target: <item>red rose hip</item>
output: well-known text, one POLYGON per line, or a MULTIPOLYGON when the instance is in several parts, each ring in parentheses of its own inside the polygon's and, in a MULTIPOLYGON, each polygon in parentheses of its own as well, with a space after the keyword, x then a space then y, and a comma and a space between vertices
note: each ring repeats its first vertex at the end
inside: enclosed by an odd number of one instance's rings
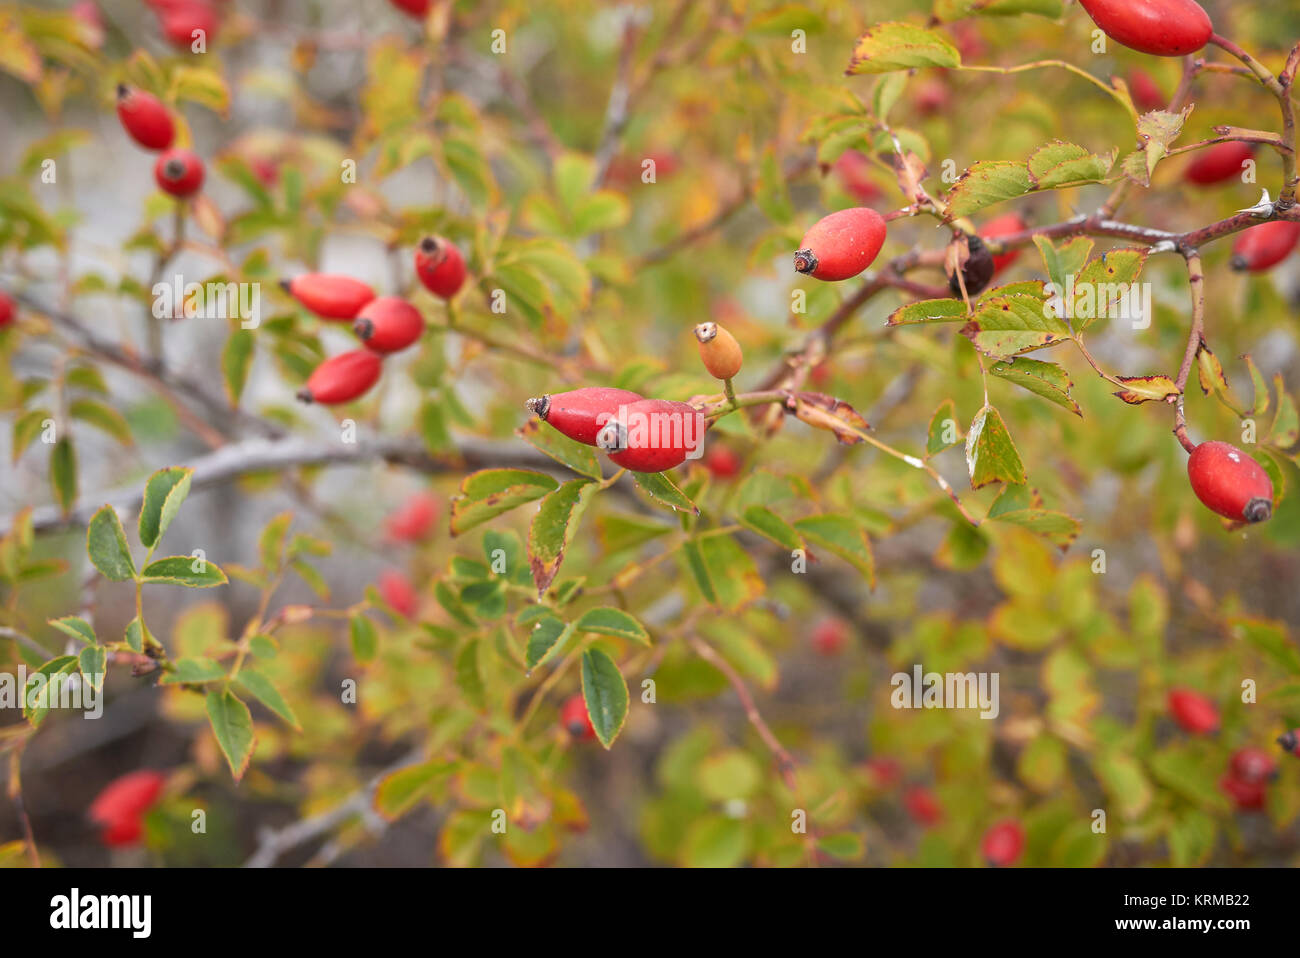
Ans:
MULTIPOLYGON (((978 230, 978 235, 985 239, 993 239, 1022 232, 1028 226, 1018 213, 1010 212, 993 218, 978 230)), ((1014 249, 992 256, 994 275, 1011 266, 1020 257, 1021 249, 1014 249)))
POLYGON ((1270 519, 1273 505, 1273 486, 1270 478, 1256 460, 1230 444, 1219 441, 1208 441, 1198 445, 1189 457, 1188 476, 1195 495, 1210 510, 1226 518, 1254 523, 1270 519))
POLYGON ((575 694, 564 701, 560 709, 560 722, 569 735, 578 740, 590 740, 596 738, 595 731, 590 719, 583 696, 579 694, 575 694))
POLYGON ((328 405, 344 403, 354 400, 369 390, 378 379, 381 371, 381 357, 370 350, 359 349, 343 353, 325 360, 313 372, 297 396, 300 400, 328 405))
POLYGON ((178 198, 187 198, 197 193, 203 184, 205 173, 203 162, 196 154, 189 150, 181 148, 172 148, 161 154, 155 164, 155 178, 158 185, 162 190, 178 198))
POLYGON ((811 644, 817 653, 826 657, 836 657, 842 652, 849 639, 849 628, 843 620, 835 617, 827 617, 820 620, 815 626, 811 635, 811 644))
POLYGON ((1208 186, 1220 183, 1241 175, 1244 163, 1253 158, 1253 150, 1250 144, 1240 141, 1225 141, 1199 152, 1185 170, 1184 176, 1187 181, 1198 186, 1208 186))
POLYGON ((126 132, 141 146, 151 150, 168 150, 173 144, 175 132, 173 119, 165 105, 156 97, 145 91, 121 85, 117 88, 117 113, 126 132))
POLYGON ((385 523, 385 528, 388 539, 392 541, 417 542, 427 538, 433 530, 439 515, 439 502, 433 495, 422 492, 413 495, 397 510, 389 515, 385 523))
POLYGON ((836 281, 847 279, 857 275, 870 266, 880 251, 886 236, 885 220, 874 210, 863 206, 839 211, 828 215, 812 226, 804 236, 799 250, 794 255, 795 270, 821 280, 836 281))
POLYGON ((1300 240, 1300 223, 1280 220, 1276 220, 1254 226, 1239 234, 1234 243, 1231 265, 1234 270, 1256 272, 1266 270, 1286 259, 1300 240))
POLYGON ((586 387, 577 390, 556 394, 549 394, 527 400, 526 406, 543 421, 567 437, 588 445, 597 446, 597 437, 603 427, 617 416, 620 408, 640 401, 643 397, 631 391, 607 387, 586 387))
POLYGON ((13 299, 0 290, 0 329, 13 322, 16 314, 16 305, 13 299))
POLYGON ((431 0, 391 0, 392 5, 410 16, 418 18, 423 18, 428 12, 431 6, 431 0))
POLYGON ((596 444, 607 452, 614 463, 631 471, 647 473, 661 472, 679 466, 688 458, 695 458, 702 444, 707 425, 702 412, 687 403, 658 399, 643 399, 620 408, 618 416, 600 430, 596 444))
POLYGON ((378 353, 388 353, 405 349, 419 339, 424 329, 424 320, 418 310, 407 301, 397 297, 381 297, 371 301, 358 314, 353 330, 368 348, 378 353))
POLYGON ((740 458, 730 447, 717 443, 713 443, 704 455, 704 464, 714 479, 723 480, 734 478, 740 470, 741 462, 740 458))
POLYGON ((903 797, 904 808, 912 819, 923 826, 933 826, 943 819, 943 809, 938 800, 931 791, 923 786, 912 786, 905 791, 903 797))
POLYGON ((1129 75, 1128 84, 1131 96, 1136 106, 1145 113, 1163 109, 1168 105, 1169 99, 1159 87, 1151 76, 1143 70, 1135 68, 1129 75))
POLYGON ((1237 750, 1231 757, 1229 770, 1233 777, 1244 782, 1257 783, 1268 782, 1276 776, 1278 769, 1273 753, 1257 747, 1248 746, 1237 750))
POLYGON ((368 303, 375 299, 374 291, 370 286, 352 277, 334 274, 308 273, 281 282, 281 286, 303 306, 320 317, 332 320, 353 320, 368 303))
POLYGON ((1004 867, 1012 865, 1018 860, 1023 852, 1025 843, 1025 831, 1018 821, 1008 820, 996 824, 987 831, 981 844, 981 850, 984 858, 991 866, 1004 867))
POLYGON ((1102 31, 1120 44, 1150 55, 1174 57, 1190 54, 1204 47, 1213 33, 1213 26, 1204 9, 1193 0, 1079 0, 1080 4, 1102 31))
POLYGON ((1219 718, 1217 708, 1208 698, 1192 690, 1177 687, 1168 693, 1167 703, 1171 717, 1185 730, 1194 734, 1208 734, 1216 731, 1219 725, 1219 718))
POLYGON ((466 277, 466 267, 459 249, 449 241, 439 237, 429 236, 422 239, 415 253, 415 267, 420 280, 434 295, 444 299, 451 299, 461 287, 466 277))
POLYGON ((94 800, 89 809, 89 818, 102 828, 101 841, 111 847, 126 846, 136 844, 143 835, 142 818, 160 797, 166 778, 161 772, 145 769, 125 774, 107 785, 94 800))
POLYGON ((414 587, 406 576, 397 571, 389 569, 382 573, 377 584, 381 596, 385 602, 406 618, 411 619, 415 618, 419 609, 419 597, 414 587))

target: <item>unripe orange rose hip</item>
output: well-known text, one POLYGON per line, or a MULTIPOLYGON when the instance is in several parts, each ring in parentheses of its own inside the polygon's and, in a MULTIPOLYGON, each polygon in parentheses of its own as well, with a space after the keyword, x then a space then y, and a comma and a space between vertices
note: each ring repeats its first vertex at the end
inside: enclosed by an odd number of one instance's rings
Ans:
POLYGON ((419 339, 424 329, 424 320, 418 310, 406 300, 396 297, 379 297, 366 304, 358 314, 352 329, 370 350, 380 353, 388 353, 405 349, 419 339))
POLYGON ((857 275, 870 266, 880 251, 886 236, 885 220, 871 208, 859 207, 839 211, 828 215, 812 226, 804 236, 799 250, 795 253, 794 262, 797 271, 825 281, 840 281, 857 275))
POLYGON ((1220 183, 1241 175, 1243 171, 1243 164, 1254 157, 1251 144, 1240 141, 1225 141, 1199 152, 1187 167, 1183 175, 1187 181, 1198 186, 1208 186, 1220 183))
POLYGON ((1102 31, 1122 45, 1151 55, 1173 57, 1190 54, 1204 47, 1213 33, 1213 26, 1204 9, 1193 0, 1079 0, 1080 4, 1102 31))
POLYGON ((322 362, 313 372, 297 396, 300 400, 328 405, 344 403, 354 400, 369 390, 379 378, 382 365, 380 355, 365 349, 357 349, 337 355, 322 362))
POLYGON ((174 140, 174 123, 166 106, 150 93, 120 84, 117 89, 117 113, 126 132, 141 146, 151 150, 166 150, 171 147, 174 140))
POLYGON ((1254 523, 1267 520, 1271 516, 1273 504, 1273 486, 1269 476, 1256 460, 1230 444, 1218 440, 1200 443, 1188 458, 1188 474, 1193 491, 1201 502, 1215 513, 1230 519, 1254 523))
POLYGON ((631 471, 649 473, 660 472, 677 467, 701 447, 707 426, 703 414, 688 403, 658 399, 643 399, 620 408, 618 417, 600 430, 596 444, 609 453, 611 461, 631 471))
POLYGON ((526 406, 543 421, 567 437, 588 445, 597 446, 597 436, 606 424, 616 418, 620 407, 640 401, 643 397, 631 391, 608 387, 586 387, 577 390, 556 394, 550 394, 527 400, 526 406))
POLYGON ((375 299, 375 293, 370 286, 349 276, 319 273, 310 273, 300 275, 290 280, 281 280, 281 286, 303 306, 320 317, 333 320, 353 320, 368 303, 375 299))
POLYGON ((449 241, 439 237, 429 236, 422 239, 415 253, 415 268, 422 283, 435 295, 444 299, 452 298, 465 281, 466 271, 464 260, 458 248, 449 241))
POLYGON ((728 380, 737 375, 743 364, 743 353, 740 346, 731 333, 717 323, 707 322, 696 325, 694 329, 701 359, 711 375, 720 380, 728 380))
POLYGON ((1194 734, 1208 734, 1217 730, 1219 725, 1219 715, 1216 707, 1208 698, 1192 690, 1177 687, 1168 693, 1167 704, 1171 717, 1185 730, 1194 734))
POLYGON ((1275 220, 1252 227, 1239 234, 1234 243, 1231 265, 1234 270, 1256 272, 1266 270, 1286 259, 1300 240, 1300 223, 1281 220, 1275 220))
POLYGON ((197 193, 203 184, 205 172, 202 160, 190 150, 179 148, 172 148, 161 154, 155 164, 155 178, 159 187, 166 192, 179 198, 187 198, 197 193))

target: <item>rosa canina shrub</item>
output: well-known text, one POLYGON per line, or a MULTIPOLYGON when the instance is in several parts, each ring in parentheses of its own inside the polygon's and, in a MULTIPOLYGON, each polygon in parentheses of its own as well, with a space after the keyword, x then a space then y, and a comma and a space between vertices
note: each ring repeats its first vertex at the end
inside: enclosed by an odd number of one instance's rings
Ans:
POLYGON ((1294 109, 1300 15, 1286 4, 1168 1, 1169 17, 1133 18, 1124 4, 1051 0, 752 3, 197 3, 184 19, 146 4, 66 9, 1 2, 0 400, 6 436, 0 550, 0 658, 103 705, 94 724, 62 702, 7 698, 0 721, 9 799, 0 814, 3 862, 312 863, 1080 866, 1294 864, 1300 802, 1297 558, 1297 192, 1294 109), (985 703, 902 697, 930 674, 985 681, 985 703), (125 781, 148 784, 120 814, 104 812, 125 781), (1232 168, 1186 172, 1223 142, 1232 168))

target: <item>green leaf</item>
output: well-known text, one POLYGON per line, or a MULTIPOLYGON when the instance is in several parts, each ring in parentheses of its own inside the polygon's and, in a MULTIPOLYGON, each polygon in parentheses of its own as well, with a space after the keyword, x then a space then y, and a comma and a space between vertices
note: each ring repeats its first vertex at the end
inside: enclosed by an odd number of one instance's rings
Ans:
POLYGON ((574 624, 575 630, 579 632, 589 632, 626 639, 646 646, 650 646, 650 637, 646 630, 636 618, 629 614, 613 607, 597 607, 584 612, 574 624))
POLYGON ((618 228, 626 224, 630 216, 630 205, 627 199, 620 194, 609 190, 601 190, 583 200, 572 213, 572 236, 584 237, 594 233, 618 228))
POLYGON ((78 656, 78 669, 96 690, 101 689, 106 671, 106 650, 98 645, 80 649, 78 656))
POLYGON ((1121 248, 1108 251, 1087 263, 1074 279, 1075 296, 1070 306, 1069 315, 1076 333, 1089 329, 1097 319, 1123 315, 1127 312, 1134 312, 1139 304, 1133 301, 1139 289, 1137 283, 1150 251, 1145 248, 1121 248))
POLYGON ((189 492, 194 469, 179 467, 171 467, 159 470, 151 475, 146 484, 138 527, 140 541, 147 548, 154 548, 174 518, 189 492))
POLYGON ((875 581, 874 558, 869 539, 855 520, 850 516, 839 514, 828 514, 800 519, 794 524, 799 533, 812 542, 823 547, 852 565, 867 579, 870 587, 874 589, 875 581))
POLYGON ((1086 237, 1075 237, 1064 242, 1058 247, 1047 237, 1039 235, 1033 238, 1048 271, 1049 278, 1063 297, 1072 277, 1076 277, 1084 267, 1095 244, 1093 239, 1086 237))
POLYGON ((255 337, 250 330, 240 328, 232 331, 224 344, 221 357, 221 366, 226 393, 232 407, 238 406, 247 381, 255 349, 255 337))
POLYGON ((39 408, 30 410, 17 417, 12 426, 11 445, 11 459, 13 463, 17 463, 23 453, 40 434, 46 428, 46 424, 55 422, 49 410, 39 408))
POLYGON ((293 517, 292 511, 285 511, 276 515, 264 526, 259 538, 258 546, 260 561, 264 569, 273 574, 279 570, 284 558, 287 536, 293 517))
POLYGON ((408 766, 398 769, 383 778, 376 789, 373 802, 375 810, 387 820, 394 821, 411 810, 422 799, 429 795, 436 785, 447 778, 454 770, 454 766, 444 762, 428 762, 408 766))
MULTIPOLYGON (((56 657, 45 663, 35 674, 43 676, 46 682, 38 693, 33 685, 22 688, 22 702, 24 718, 34 727, 39 727, 58 697, 59 689, 48 684, 58 676, 68 675, 78 667, 78 657, 67 655, 56 657)), ((33 680, 29 675, 28 682, 33 680)))
POLYGON ((1285 389, 1285 384, 1282 374, 1275 374, 1274 384, 1277 395, 1277 409, 1268 440, 1271 444, 1281 449, 1289 449, 1300 437, 1300 418, 1295 403, 1285 389))
POLYGON ((581 475, 598 480, 602 478, 601 466, 592 448, 567 437, 553 428, 547 427, 538 419, 532 419, 523 426, 516 430, 516 435, 528 442, 544 454, 581 475))
POLYGON ((531 568, 539 597, 546 592, 559 569, 568 547, 576 533, 580 519, 592 495, 600 489, 599 485, 587 479, 575 479, 561 485, 544 498, 530 527, 528 547, 531 568))
POLYGON ((957 20, 973 15, 984 16, 1013 16, 1026 13, 1034 14, 1058 20, 1064 13, 1063 0, 936 0, 933 12, 935 17, 945 22, 957 20))
POLYGON ((91 517, 87 533, 87 552, 92 563, 98 571, 111 581, 127 581, 135 578, 136 571, 123 529, 115 511, 110 505, 104 505, 91 517))
POLYGON ((729 534, 713 534, 691 540, 683 546, 683 556, 706 601, 727 611, 734 611, 763 594, 765 585, 751 558, 729 534))
POLYGON ((124 640, 130 649, 137 653, 142 653, 144 648, 144 631, 141 619, 138 617, 132 619, 125 629, 124 636, 124 640))
POLYGON ((846 74, 855 75, 890 72, 918 67, 958 67, 961 63, 960 53, 942 34, 900 22, 886 22, 873 26, 857 40, 846 74))
POLYGON ((1033 189, 1042 190, 1059 188, 1063 186, 1098 182, 1105 177, 1113 164, 1117 151, 1113 151, 1108 155, 1094 154, 1080 146, 1056 140, 1036 150, 1030 157, 1027 164, 1030 181, 1033 189))
POLYGON ((955 402, 951 399, 945 399, 936 410, 932 417, 928 428, 926 452, 927 459, 961 442, 963 435, 956 413, 955 402), (944 438, 949 432, 953 437, 950 442, 944 438))
POLYGON ((460 651, 454 663, 455 679, 456 684, 467 701, 480 711, 486 709, 486 692, 479 664, 479 653, 481 642, 476 638, 471 638, 460 651))
POLYGON ((301 727, 292 709, 274 684, 262 674, 245 665, 240 671, 235 680, 235 684, 295 729, 301 731, 301 727))
POLYGON ((759 163, 757 181, 755 185, 755 201, 764 214, 775 223, 782 225, 790 223, 794 216, 794 210, 790 200, 780 158, 773 147, 768 147, 764 152, 759 163))
POLYGON ((1286 629, 1282 624, 1243 616, 1239 616, 1230 620, 1234 637, 1243 638, 1259 652, 1284 672, 1294 676, 1300 675, 1300 651, 1290 639, 1286 629))
POLYGON ((846 861, 859 861, 865 856, 865 844, 859 835, 849 832, 821 837, 817 843, 818 850, 835 859, 846 861))
POLYGON ((55 497, 65 515, 69 512, 77 497, 77 459, 73 444, 66 435, 57 440, 51 452, 50 463, 50 478, 55 497))
POLYGON ((223 116, 228 113, 230 96, 225 80, 220 72, 212 68, 181 65, 173 68, 171 75, 171 94, 173 99, 195 102, 223 116))
POLYGON ((699 515, 699 510, 695 505, 675 484, 665 473, 634 473, 633 477, 636 485, 649 495, 653 500, 674 510, 699 515))
POLYGON ((1270 409, 1270 397, 1266 382, 1250 355, 1246 354, 1241 357, 1246 364, 1251 378, 1254 391, 1253 403, 1251 412, 1255 417, 1263 416, 1270 409))
POLYGON ((376 655, 378 644, 377 632, 373 624, 365 614, 355 614, 349 621, 350 642, 353 654, 358 662, 365 663, 372 661, 376 655))
POLYGON ((987 207, 1025 194, 1032 190, 1033 184, 1027 163, 1005 160, 976 162, 961 175, 950 191, 948 202, 948 220, 965 217, 987 207))
POLYGON ((888 317, 887 325, 894 326, 935 322, 951 322, 968 320, 968 315, 965 303, 961 299, 946 298, 934 300, 926 300, 909 304, 899 308, 888 317))
POLYGON ((750 843, 749 834, 743 821, 719 815, 711 815, 697 820, 690 828, 685 837, 681 852, 683 866, 694 868, 732 868, 742 864, 748 852, 750 843))
POLYGON ((1159 161, 1167 155, 1169 146, 1180 134, 1186 120, 1195 105, 1190 103, 1181 113, 1172 113, 1165 111, 1154 111, 1138 117, 1136 129, 1139 148, 1121 158, 1118 169, 1123 175, 1144 188, 1151 185, 1151 175, 1159 161))
POLYGON ((125 445, 132 445, 133 441, 129 424, 119 412, 103 402, 86 398, 79 398, 71 401, 68 408, 70 416, 94 426, 105 432, 125 445))
POLYGON ((995 482, 1021 484, 1025 482, 1024 468, 1016 448, 997 410, 990 406, 984 406, 975 418, 966 439, 966 460, 973 490, 995 482))
POLYGON ((453 535, 459 535, 478 525, 518 506, 540 498, 558 487, 559 483, 552 477, 543 473, 520 469, 488 469, 475 472, 465 477, 461 485, 461 495, 452 499, 450 526, 453 535))
POLYGON ((737 517, 737 521, 746 528, 791 551, 802 547, 802 543, 794 528, 769 508, 761 505, 752 505, 747 508, 737 517))
POLYGON ((996 360, 1007 360, 1018 354, 1065 342, 1070 339, 1070 330, 1055 313, 1045 296, 1040 293, 1033 295, 1017 293, 1009 295, 986 296, 980 302, 971 320, 960 330, 980 351, 996 360))
POLYGON ((1140 763, 1131 755, 1118 748, 1107 748, 1096 755, 1093 761, 1093 768, 1099 781, 1118 810, 1122 819, 1130 821, 1137 820, 1146 811, 1154 797, 1154 792, 1140 763))
POLYGON ((210 588, 226 584, 229 580, 215 563, 190 556, 170 556, 151 562, 142 572, 140 581, 146 583, 158 583, 175 584, 193 588, 210 588), (199 570, 194 569, 195 564, 200 566, 199 570))
POLYGON ((57 619, 49 620, 48 624, 69 636, 83 642, 92 647, 98 645, 98 640, 91 625, 85 619, 74 616, 67 616, 57 619))
POLYGON ((628 690, 624 679, 615 662, 601 650, 593 648, 584 651, 582 657, 582 689, 589 717, 598 738, 606 749, 610 748, 624 725, 628 710, 628 690))
POLYGON ((206 713, 219 746, 229 765, 234 779, 237 783, 246 771, 254 749, 255 737, 251 713, 245 704, 231 691, 212 690, 206 695, 206 713))
POLYGON ((1073 384, 1065 370, 1056 364, 1020 357, 1009 362, 994 363, 988 370, 993 374, 1028 390, 1082 417, 1082 411, 1076 402, 1070 398, 1069 392, 1073 384))
POLYGON ((217 662, 209 658, 200 656, 178 658, 174 663, 175 668, 164 676, 160 684, 167 685, 190 684, 202 684, 222 680, 226 677, 225 669, 217 662))
POLYGON ((549 613, 534 624, 528 639, 525 655, 525 663, 529 672, 550 660, 567 646, 569 640, 575 633, 575 627, 549 613))

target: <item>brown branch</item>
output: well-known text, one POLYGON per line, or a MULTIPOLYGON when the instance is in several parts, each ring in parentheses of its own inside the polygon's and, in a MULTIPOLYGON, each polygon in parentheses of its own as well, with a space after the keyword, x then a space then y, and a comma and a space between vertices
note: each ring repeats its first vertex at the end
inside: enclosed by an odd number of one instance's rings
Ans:
POLYGON ((1176 408, 1174 433, 1185 450, 1190 453, 1196 448, 1187 435, 1184 405, 1186 387, 1192 366, 1204 342, 1204 314, 1205 302, 1203 266, 1199 254, 1195 249, 1187 249, 1184 253, 1187 265, 1192 302, 1192 324, 1182 363, 1176 381, 1179 391, 1175 404, 1176 408))

